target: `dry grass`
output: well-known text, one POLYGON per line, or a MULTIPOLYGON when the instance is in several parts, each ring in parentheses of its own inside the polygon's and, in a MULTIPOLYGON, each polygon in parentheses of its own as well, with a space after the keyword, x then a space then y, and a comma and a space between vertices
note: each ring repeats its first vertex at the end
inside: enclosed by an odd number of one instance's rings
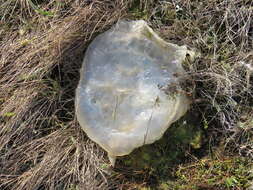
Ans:
POLYGON ((203 125, 209 126, 226 137, 226 144, 234 144, 230 147, 238 148, 239 152, 245 155, 252 157, 253 143, 252 113, 253 97, 253 81, 252 77, 253 71, 253 15, 252 2, 247 0, 219 1, 207 1, 200 2, 196 1, 170 1, 166 2, 162 1, 157 5, 148 11, 148 17, 151 23, 157 27, 163 37, 169 41, 173 41, 179 44, 186 44, 190 47, 194 48, 199 54, 198 58, 192 63, 186 62, 185 67, 189 73, 190 77, 190 82, 186 84, 186 91, 191 94, 195 103, 194 110, 201 113, 203 125), (247 135, 247 138, 240 138, 247 135))
MULTIPOLYGON (((89 0, 85 1, 75 0, 54 1, 8 0, 0 0, 0 169, 0 189, 77 189, 76 185, 81 189, 127 189, 134 188, 132 181, 118 173, 114 176, 109 176, 105 167, 104 152, 86 137, 79 127, 74 115, 74 91, 77 85, 79 70, 86 47, 95 36, 108 28, 119 19, 126 16, 133 18, 145 18, 165 39, 196 48, 201 54, 194 63, 186 63, 185 66, 191 76, 190 92, 195 102, 193 109, 202 115, 202 124, 208 126, 208 131, 214 135, 216 131, 226 137, 224 141, 229 144, 242 154, 253 157, 252 125, 253 83, 252 76, 253 68, 252 57, 253 59, 252 45, 253 41, 252 4, 251 0, 215 1, 207 0, 200 3, 196 1, 151 1, 143 0, 134 4, 126 0, 89 0)), ((140 173, 144 185, 148 179, 146 173, 140 173)))
MULTIPOLYGON (((1 119, 0 130, 0 165, 1 169, 0 184, 1 189, 65 189, 69 186, 78 183, 80 189, 104 189, 109 185, 100 166, 104 163, 102 151, 85 137, 74 118, 74 92, 78 79, 78 74, 85 49, 90 41, 98 33, 103 31, 114 23, 124 15, 128 5, 127 2, 117 1, 95 1, 83 3, 78 1, 66 1, 65 5, 56 11, 54 6, 50 11, 54 12, 55 16, 49 17, 36 13, 25 0, 4 2, 1 6, 8 6, 2 18, 2 22, 5 26, 1 33, 0 81, 1 119), (24 22, 17 25, 11 22, 20 13, 15 11, 16 9, 20 11, 26 11, 25 16, 15 22, 24 22)), ((51 2, 41 4, 43 10, 50 6, 51 2)))
POLYGON ((230 145, 229 148, 237 149, 242 155, 246 155, 253 158, 253 127, 252 123, 253 103, 253 50, 253 8, 252 10, 253 2, 244 0, 239 1, 216 1, 211 3, 207 1, 199 5, 195 5, 189 1, 179 6, 188 11, 183 15, 188 22, 182 28, 181 32, 185 34, 183 41, 200 50, 201 56, 192 64, 186 66, 193 82, 195 91, 193 95, 197 108, 201 112, 206 125, 212 126, 212 128, 222 133, 222 137, 225 137, 225 144, 230 145))
POLYGON ((211 1, 207 0, 200 3, 199 1, 172 1, 159 1, 153 5, 150 1, 145 1, 142 14, 134 14, 135 17, 147 19, 154 28, 159 31, 161 36, 169 41, 179 44, 186 44, 190 47, 196 50, 199 55, 197 59, 193 62, 186 62, 185 66, 190 76, 186 85, 185 83, 187 93, 191 94, 195 103, 193 108, 195 112, 199 112, 202 116, 202 124, 208 126, 217 131, 218 135, 222 133, 222 137, 226 137, 225 143, 233 146, 229 146, 237 149, 241 154, 253 157, 253 131, 252 110, 253 100, 253 34, 253 1, 245 0, 219 1, 220 0, 211 1))

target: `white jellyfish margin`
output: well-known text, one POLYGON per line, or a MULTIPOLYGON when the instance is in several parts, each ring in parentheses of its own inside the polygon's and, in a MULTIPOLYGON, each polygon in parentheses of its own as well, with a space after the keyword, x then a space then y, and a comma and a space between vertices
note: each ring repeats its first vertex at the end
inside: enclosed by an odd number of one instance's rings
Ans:
POLYGON ((80 73, 80 80, 76 90, 75 105, 77 119, 82 128, 90 139, 94 141, 107 151, 110 162, 114 167, 116 157, 127 155, 132 152, 135 148, 143 146, 145 144, 150 144, 161 138, 168 127, 186 113, 190 105, 190 101, 186 94, 182 93, 180 85, 182 80, 186 80, 185 73, 182 64, 188 53, 193 58, 194 52, 188 51, 186 46, 180 46, 166 42, 162 39, 142 20, 136 21, 120 21, 109 30, 104 33, 97 36, 87 49, 80 73))

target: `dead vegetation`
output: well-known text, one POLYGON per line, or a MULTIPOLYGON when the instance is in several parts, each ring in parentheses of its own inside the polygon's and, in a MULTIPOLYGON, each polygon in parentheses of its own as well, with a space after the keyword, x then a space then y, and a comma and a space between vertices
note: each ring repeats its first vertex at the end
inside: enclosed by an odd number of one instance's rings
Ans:
MULTIPOLYGON (((131 2, 127 0, 88 0, 84 1, 76 0, 53 1, 41 0, 0 0, 0 172, 0 189, 7 189, 114 189, 130 189, 133 179, 129 180, 122 174, 108 175, 107 170, 103 167, 106 162, 103 152, 97 145, 90 141, 80 129, 74 117, 74 91, 78 83, 79 70, 86 47, 95 36, 107 29, 121 18, 146 19, 166 40, 182 44, 186 44, 199 52, 200 56, 192 63, 184 63, 189 73, 192 81, 190 91, 193 98, 197 103, 192 108, 201 115, 201 122, 212 135, 217 134, 224 142, 242 155, 253 157, 253 132, 252 107, 253 103, 252 86, 253 59, 252 45, 253 41, 252 4, 250 0, 216 1, 178 1, 174 0, 162 1, 152 1, 144 0, 131 2)), ((143 185, 148 179, 143 173, 143 185)))
MULTIPOLYGON (((115 1, 99 1, 91 2, 67 1, 58 10, 50 9, 55 15, 49 18, 35 12, 27 1, 18 0, 14 2, 6 2, 1 5, 7 7, 2 18, 3 29, 1 31, 0 97, 1 101, 1 140, 1 157, 0 164, 1 170, 0 183, 1 189, 65 189, 78 183, 80 189, 91 189, 95 187, 99 189, 104 189, 108 186, 100 165, 104 163, 103 154, 98 147, 88 140, 80 130, 77 123, 74 119, 74 92, 78 79, 78 74, 84 52, 89 42, 98 33, 103 31, 124 15, 127 7, 127 2, 115 1), (27 11, 24 18, 16 19, 17 24, 12 22, 19 14, 14 10, 27 11), (63 15, 59 14, 67 10, 63 15)), ((54 2, 41 2, 41 9, 45 10, 54 2)))

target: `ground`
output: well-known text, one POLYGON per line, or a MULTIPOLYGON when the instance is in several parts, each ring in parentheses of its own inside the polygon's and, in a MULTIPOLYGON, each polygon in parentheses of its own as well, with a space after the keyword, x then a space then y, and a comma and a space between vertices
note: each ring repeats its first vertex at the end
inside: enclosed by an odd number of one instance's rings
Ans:
POLYGON ((149 0, 84 0, 0 0, 0 169, 0 187, 7 190, 12 189, 65 189, 69 190, 96 189, 151 189, 200 190, 233 189, 240 190, 253 188, 252 160, 253 156, 253 96, 252 92, 253 54, 253 2, 249 0, 233 0, 229 1, 211 0, 149 0), (75 89, 79 78, 79 71, 86 48, 95 37, 112 26, 120 19, 144 19, 163 39, 180 45, 184 44, 199 54, 195 60, 188 59, 183 63, 188 75, 187 83, 182 85, 193 102, 191 108, 185 117, 170 127, 163 138, 153 144, 139 148, 128 156, 122 157, 117 161, 115 169, 110 167, 105 152, 97 145, 88 139, 76 120, 74 110, 75 89))

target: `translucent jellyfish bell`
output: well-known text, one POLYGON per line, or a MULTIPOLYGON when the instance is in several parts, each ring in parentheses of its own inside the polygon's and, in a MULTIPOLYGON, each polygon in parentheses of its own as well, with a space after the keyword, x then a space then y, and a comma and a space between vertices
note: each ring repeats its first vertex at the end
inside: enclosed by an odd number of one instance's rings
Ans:
POLYGON ((79 84, 76 90, 76 102, 75 102, 77 118, 82 128, 87 133, 88 137, 100 145, 103 149, 107 151, 111 164, 114 165, 117 156, 123 156, 128 154, 138 147, 152 143, 161 138, 168 127, 186 113, 189 107, 190 102, 186 95, 180 91, 179 76, 184 76, 185 72, 181 64, 185 59, 187 52, 187 47, 168 43, 163 40, 149 27, 145 21, 141 20, 137 21, 120 21, 109 30, 95 38, 87 49, 82 67, 80 71, 80 79, 79 84))

